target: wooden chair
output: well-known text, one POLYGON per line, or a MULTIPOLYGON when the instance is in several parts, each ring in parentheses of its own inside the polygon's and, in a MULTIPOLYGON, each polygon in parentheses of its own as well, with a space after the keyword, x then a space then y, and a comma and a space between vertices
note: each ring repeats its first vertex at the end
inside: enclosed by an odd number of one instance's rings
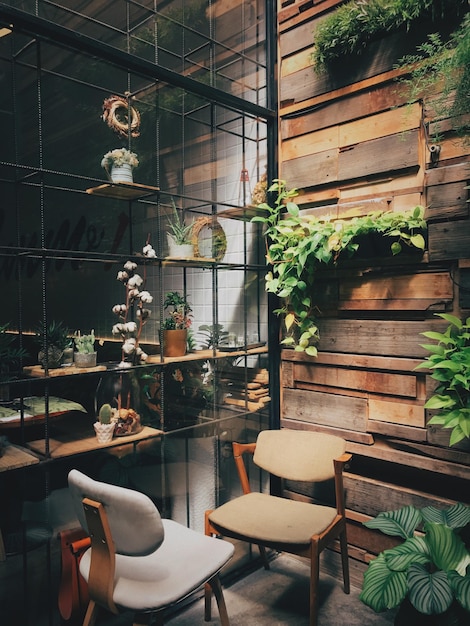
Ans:
MULTIPOLYGON (((206 513, 206 534, 230 537, 258 545, 265 562, 265 568, 270 569, 263 549, 269 548, 305 557, 310 560, 310 625, 315 626, 317 622, 317 589, 319 577, 319 554, 332 539, 339 538, 340 543, 344 586, 345 593, 349 593, 350 589, 343 482, 343 468, 352 456, 345 452, 345 441, 339 437, 312 432, 287 430, 264 430, 259 433, 256 443, 244 444, 233 442, 234 456, 244 495, 226 503, 214 510, 206 513), (283 479, 298 481, 319 482, 334 479, 336 506, 328 506, 259 493, 251 491, 246 466, 243 457, 246 453, 253 453, 253 462, 268 472, 283 479)), ((206 612, 210 612, 210 590, 206 588, 206 612)))
POLYGON ((72 494, 78 518, 91 537, 91 548, 83 554, 80 563, 80 572, 87 582, 90 600, 82 626, 94 626, 100 606, 113 613, 132 610, 135 614, 134 626, 149 624, 151 619, 156 619, 157 626, 163 624, 163 611, 188 596, 204 584, 208 584, 216 597, 222 626, 230 626, 218 573, 231 558, 234 548, 229 542, 205 536, 171 520, 162 519, 153 502, 145 495, 136 491, 96 481, 74 469, 69 474, 69 487, 72 494))

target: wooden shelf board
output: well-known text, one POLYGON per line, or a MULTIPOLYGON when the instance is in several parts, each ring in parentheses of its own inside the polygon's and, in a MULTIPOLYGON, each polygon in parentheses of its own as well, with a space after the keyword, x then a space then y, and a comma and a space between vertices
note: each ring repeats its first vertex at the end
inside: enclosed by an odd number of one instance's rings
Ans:
POLYGON ((10 444, 4 449, 4 453, 0 458, 0 472, 19 468, 37 464, 39 463, 39 459, 28 451, 22 448, 12 444, 10 444))
MULTIPOLYGON (((51 458, 60 458, 107 448, 118 448, 119 446, 161 436, 163 431, 146 426, 139 433, 121 437, 115 437, 111 442, 103 444, 99 444, 93 431, 93 426, 88 423, 80 425, 74 424, 64 424, 63 430, 53 433, 49 441, 49 451, 51 458)), ((46 453, 46 443, 44 439, 29 441, 27 445, 29 449, 44 456, 46 453)))
MULTIPOLYGON (((94 367, 86 368, 71 366, 56 368, 50 368, 48 371, 48 377, 59 377, 94 372, 106 371, 106 366, 102 365, 98 365, 94 367)), ((23 368, 23 373, 32 377, 46 377, 45 371, 41 365, 34 365, 32 366, 27 366, 23 368)))
POLYGON ((133 183, 115 183, 117 184, 108 183, 95 187, 86 189, 87 194, 103 197, 128 200, 133 200, 156 194, 160 189, 159 187, 155 187, 133 183))
POLYGON ((162 361, 160 355, 149 355, 146 364, 159 364, 163 365, 171 363, 187 361, 204 360, 215 358, 217 359, 228 358, 265 353, 267 352, 267 347, 264 345, 252 349, 248 348, 246 351, 241 348, 239 350, 221 351, 216 351, 215 353, 210 349, 202 350, 198 350, 179 357, 165 357, 162 361))

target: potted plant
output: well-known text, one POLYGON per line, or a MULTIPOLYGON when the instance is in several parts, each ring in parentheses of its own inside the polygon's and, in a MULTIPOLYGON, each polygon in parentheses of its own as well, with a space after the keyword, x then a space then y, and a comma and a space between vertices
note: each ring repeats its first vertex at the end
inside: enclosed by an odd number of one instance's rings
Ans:
POLYGON ((109 443, 112 439, 114 435, 115 423, 112 419, 113 415, 113 410, 110 404, 106 403, 101 406, 98 414, 98 418, 96 422, 94 422, 94 427, 98 443, 109 443))
POLYGON ((179 213, 173 200, 172 201, 172 216, 169 218, 168 223, 169 232, 167 234, 168 247, 169 251, 169 256, 175 258, 190 258, 194 256, 194 246, 192 240, 192 236, 193 224, 186 224, 182 213, 179 213))
POLYGON ((97 354, 95 350, 95 339, 94 330, 92 329, 90 334, 82 334, 79 330, 74 337, 74 342, 76 349, 74 356, 74 362, 77 367, 95 367, 97 354))
POLYGON ((466 319, 465 323, 452 314, 438 313, 436 315, 450 323, 444 333, 429 331, 421 333, 427 338, 433 340, 438 343, 421 345, 431 354, 414 369, 426 368, 432 371, 431 377, 438 382, 433 394, 425 403, 424 408, 439 411, 429 420, 428 424, 436 424, 451 430, 449 443, 450 447, 466 438, 470 438, 470 317, 466 319))
POLYGON ((117 183, 121 182, 126 183, 133 183, 133 168, 137 167, 139 163, 137 155, 126 148, 117 148, 106 153, 102 158, 101 165, 105 170, 109 178, 113 183, 117 183))
POLYGON ((17 377, 16 376, 17 372, 21 365, 23 359, 28 356, 27 351, 20 346, 14 346, 15 342, 18 338, 17 334, 8 332, 9 323, 0 325, 0 400, 9 400, 9 385, 5 384, 17 377))
POLYGON ((65 349, 71 346, 71 341, 69 329, 60 321, 52 320, 49 325, 45 327, 41 324, 37 325, 35 338, 39 348, 38 360, 44 369, 46 366, 51 369, 60 367, 65 349))
POLYGON ((163 320, 162 327, 163 356, 182 356, 186 354, 188 335, 188 330, 192 324, 191 314, 192 310, 185 296, 176 291, 167 292, 164 303, 164 309, 170 309, 167 317, 163 320))
POLYGON ((395 621, 396 626, 415 626, 429 624, 436 626, 463 626, 470 623, 470 554, 468 546, 468 531, 470 523, 470 506, 458 503, 443 510, 430 506, 418 509, 413 506, 406 506, 400 509, 381 513, 375 518, 365 523, 368 528, 377 529, 388 535, 400 537, 405 541, 390 549, 384 550, 370 563, 365 573, 360 600, 378 612, 400 606, 395 621), (423 530, 418 532, 418 526, 423 530))
POLYGON ((268 191, 278 193, 273 207, 266 203, 258 205, 263 214, 253 217, 252 222, 260 222, 266 225, 265 235, 268 242, 267 262, 272 266, 266 277, 266 290, 277 295, 281 300, 281 307, 274 312, 284 318, 284 337, 281 344, 316 357, 319 337, 316 321, 317 311, 313 296, 316 273, 319 268, 340 264, 357 254, 368 234, 388 241, 389 254, 396 255, 408 248, 423 252, 426 244, 423 234, 426 228, 423 207, 418 206, 407 212, 375 212, 368 215, 345 220, 321 218, 311 214, 302 214, 299 207, 293 200, 298 194, 297 190, 288 190, 285 181, 276 180, 268 191))

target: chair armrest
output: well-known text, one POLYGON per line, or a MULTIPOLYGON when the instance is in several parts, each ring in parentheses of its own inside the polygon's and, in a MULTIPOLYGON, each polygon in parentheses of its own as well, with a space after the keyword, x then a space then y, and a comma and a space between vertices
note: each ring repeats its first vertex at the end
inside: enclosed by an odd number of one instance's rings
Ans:
POLYGON ((352 458, 352 454, 348 453, 343 453, 338 459, 334 459, 335 481, 335 493, 337 510, 339 515, 344 516, 345 514, 345 501, 344 496, 343 475, 343 471, 345 466, 352 458))
POLYGON ((243 457, 245 453, 253 454, 256 448, 256 443, 240 444, 242 443, 234 442, 232 443, 233 448, 234 458, 238 474, 241 484, 244 495, 245 494, 251 493, 251 490, 245 463, 243 457))

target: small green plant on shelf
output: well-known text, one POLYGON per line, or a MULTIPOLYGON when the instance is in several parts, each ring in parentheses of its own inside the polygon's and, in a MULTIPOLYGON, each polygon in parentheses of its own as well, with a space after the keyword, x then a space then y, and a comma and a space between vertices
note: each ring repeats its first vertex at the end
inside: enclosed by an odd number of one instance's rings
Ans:
POLYGON ((9 332, 9 323, 0 325, 0 383, 6 382, 15 378, 16 374, 21 363, 28 355, 27 351, 21 347, 14 344, 18 342, 18 334, 9 332))
POLYGON ((418 206, 407 212, 375 212, 367 215, 346 220, 320 218, 311 214, 303 214, 294 199, 298 194, 296 189, 289 190, 284 180, 276 180, 267 191, 278 194, 272 207, 265 202, 257 206, 263 214, 254 217, 251 221, 263 223, 265 227, 265 235, 268 242, 267 261, 272 269, 266 275, 266 290, 277 295, 282 300, 282 306, 274 312, 284 319, 285 335, 281 343, 312 356, 316 356, 319 334, 316 319, 318 311, 314 301, 314 286, 316 273, 319 268, 338 264, 354 256, 367 238, 374 235, 391 240, 390 249, 392 255, 398 255, 405 249, 413 249, 423 253, 425 246, 424 233, 426 229, 423 207, 418 206))
POLYGON ((109 424, 111 423, 111 419, 113 415, 113 410, 110 404, 108 403, 104 403, 100 408, 98 416, 98 421, 103 424, 109 424))
POLYGON ((163 306, 166 309, 170 309, 167 316, 163 321, 162 330, 185 330, 190 328, 192 321, 192 309, 187 300, 187 298, 176 291, 167 292, 163 306))
POLYGON ((427 331, 420 334, 437 343, 421 345, 431 354, 414 369, 428 369, 432 371, 431 377, 438 382, 433 394, 423 406, 427 409, 439 411, 430 420, 427 424, 438 425, 451 430, 449 444, 454 445, 466 438, 470 438, 470 316, 464 322, 454 315, 441 313, 436 315, 450 323, 445 332, 427 331))
POLYGON ((82 334, 79 330, 74 337, 74 342, 77 352, 84 354, 89 354, 95 352, 95 342, 96 338, 93 329, 90 334, 82 334))
POLYGON ((193 223, 186 224, 182 213, 180 214, 173 200, 172 201, 172 215, 168 221, 169 232, 167 233, 169 237, 171 237, 175 245, 192 245, 192 237, 193 223))
POLYGON ((406 506, 396 510, 384 512, 364 524, 367 528, 379 530, 385 534, 403 539, 397 546, 385 550, 371 561, 365 573, 360 600, 377 612, 400 607, 394 623, 398 626, 411 626, 423 624, 463 626, 470 621, 470 553, 465 541, 465 533, 470 523, 470 507, 459 503, 448 508, 442 509, 430 506, 419 509, 413 506, 406 506), (419 614, 437 616, 432 622, 421 622, 419 614))
POLYGON ((52 320, 45 328, 42 322, 36 326, 35 335, 35 339, 39 349, 38 359, 44 368, 46 361, 49 368, 56 368, 60 366, 63 354, 65 349, 71 347, 72 341, 69 330, 63 322, 52 320), (47 347, 47 360, 45 351, 47 347))

